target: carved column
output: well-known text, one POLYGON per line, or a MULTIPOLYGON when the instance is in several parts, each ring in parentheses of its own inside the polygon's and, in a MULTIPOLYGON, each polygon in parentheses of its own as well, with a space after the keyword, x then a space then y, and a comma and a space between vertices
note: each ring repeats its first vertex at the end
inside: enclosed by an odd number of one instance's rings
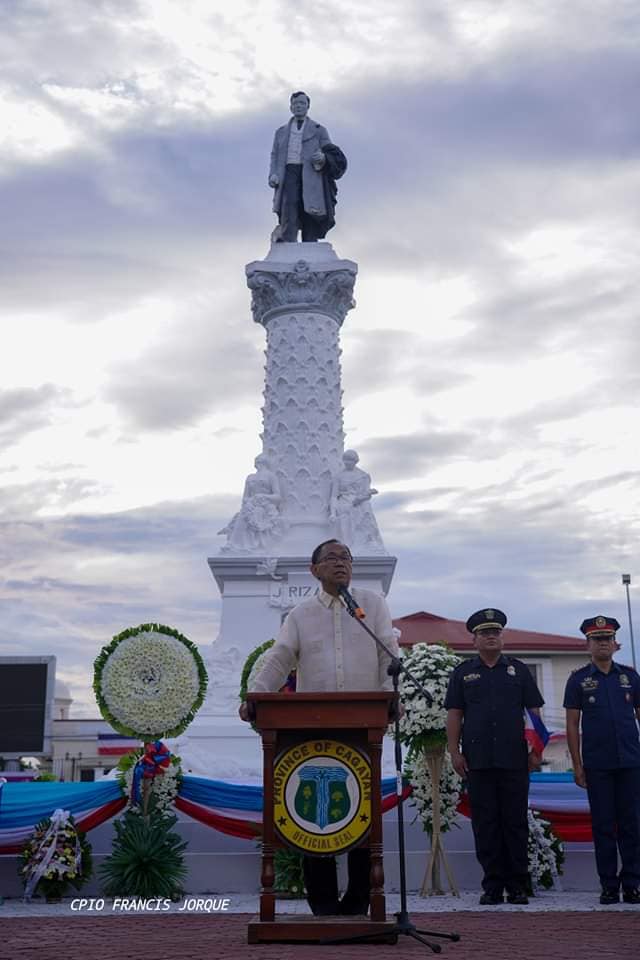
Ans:
POLYGON ((314 530, 307 539, 311 545, 330 533, 327 511, 332 477, 340 467, 344 444, 339 332, 347 311, 354 306, 353 293, 357 267, 352 261, 339 260, 329 244, 275 244, 266 259, 249 264, 246 269, 248 286, 252 292, 253 319, 265 327, 267 338, 263 416, 263 448, 280 479, 285 495, 283 515, 290 528, 303 525, 314 530))

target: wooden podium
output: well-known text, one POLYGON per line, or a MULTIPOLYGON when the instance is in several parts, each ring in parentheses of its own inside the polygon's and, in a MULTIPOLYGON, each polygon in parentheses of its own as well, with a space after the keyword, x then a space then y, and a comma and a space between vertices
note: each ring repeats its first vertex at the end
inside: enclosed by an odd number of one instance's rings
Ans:
POLYGON ((264 799, 260 915, 248 924, 248 942, 314 942, 331 938, 387 933, 395 924, 386 920, 385 906, 381 810, 381 759, 383 738, 388 726, 393 693, 376 691, 343 693, 249 693, 246 702, 256 710, 254 724, 262 737, 264 799), (339 853, 364 844, 369 846, 371 867, 370 918, 342 916, 284 915, 276 919, 276 894, 274 890, 274 854, 277 847, 287 846, 312 855, 339 853))

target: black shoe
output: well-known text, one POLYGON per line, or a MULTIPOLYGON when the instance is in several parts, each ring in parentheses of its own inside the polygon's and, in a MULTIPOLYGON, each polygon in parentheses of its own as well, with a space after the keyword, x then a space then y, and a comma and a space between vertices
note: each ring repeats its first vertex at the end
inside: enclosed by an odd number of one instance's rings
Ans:
POLYGON ((528 897, 524 890, 519 889, 515 889, 507 893, 507 903, 518 905, 525 905, 529 903, 528 897))
POLYGON ((497 892, 485 892, 480 896, 479 903, 482 905, 493 905, 504 904, 504 899, 502 893, 498 894, 497 892))
POLYGON ((336 916, 339 914, 340 910, 338 902, 323 903, 311 905, 312 912, 314 916, 336 916))
POLYGON ((640 904, 640 888, 623 888, 623 902, 631 904, 640 904))
MULTIPOLYGON (((603 888, 600 898, 600 904, 605 905, 610 905, 619 902, 619 891, 614 888, 603 888)), ((640 899, 636 902, 640 902, 640 899)))
POLYGON ((338 911, 340 915, 349 916, 366 916, 369 909, 369 901, 356 899, 345 895, 339 904, 338 911))

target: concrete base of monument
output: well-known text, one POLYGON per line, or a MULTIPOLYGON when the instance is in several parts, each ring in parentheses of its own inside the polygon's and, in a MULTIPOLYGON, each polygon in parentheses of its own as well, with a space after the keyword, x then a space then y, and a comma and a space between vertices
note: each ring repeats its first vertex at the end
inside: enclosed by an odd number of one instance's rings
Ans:
POLYGON ((192 724, 181 737, 165 741, 171 751, 180 757, 183 771, 186 774, 230 782, 262 784, 262 751, 260 738, 250 725, 238 719, 207 717, 199 725, 192 724))
MULTIPOLYGON (((177 831, 188 843, 186 858, 189 872, 185 886, 185 893, 233 895, 259 893, 260 851, 258 842, 242 840, 225 835, 180 813, 177 831)), ((476 859, 470 821, 460 818, 460 829, 452 829, 443 839, 448 859, 460 891, 480 891, 481 871, 476 859)), ((564 872, 558 884, 561 891, 598 891, 600 887, 596 871, 592 844, 566 844, 564 872)), ((413 821, 414 812, 411 806, 406 807, 407 890, 414 895, 420 890, 427 862, 429 847, 428 839, 420 824, 413 821)), ((396 814, 392 810, 384 816, 384 855, 385 889, 387 893, 397 893, 399 889, 399 870, 396 814)), ((82 890, 81 896, 97 896, 100 892, 97 868, 110 852, 113 835, 113 823, 107 823, 90 832, 88 838, 93 847, 94 877, 82 890)), ((22 888, 17 871, 17 857, 0 855, 0 895, 7 897, 21 897, 22 888)), ((346 858, 338 859, 341 888, 346 886, 346 858)), ((443 877, 443 891, 447 893, 445 878, 443 877)))

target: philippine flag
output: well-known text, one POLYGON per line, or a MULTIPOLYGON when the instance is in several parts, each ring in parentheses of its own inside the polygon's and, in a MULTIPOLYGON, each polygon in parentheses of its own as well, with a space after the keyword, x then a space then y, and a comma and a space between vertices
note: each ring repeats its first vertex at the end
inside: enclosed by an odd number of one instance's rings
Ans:
POLYGON ((550 733, 539 716, 533 713, 527 707, 524 712, 525 731, 525 738, 535 752, 541 755, 550 738, 550 733))

